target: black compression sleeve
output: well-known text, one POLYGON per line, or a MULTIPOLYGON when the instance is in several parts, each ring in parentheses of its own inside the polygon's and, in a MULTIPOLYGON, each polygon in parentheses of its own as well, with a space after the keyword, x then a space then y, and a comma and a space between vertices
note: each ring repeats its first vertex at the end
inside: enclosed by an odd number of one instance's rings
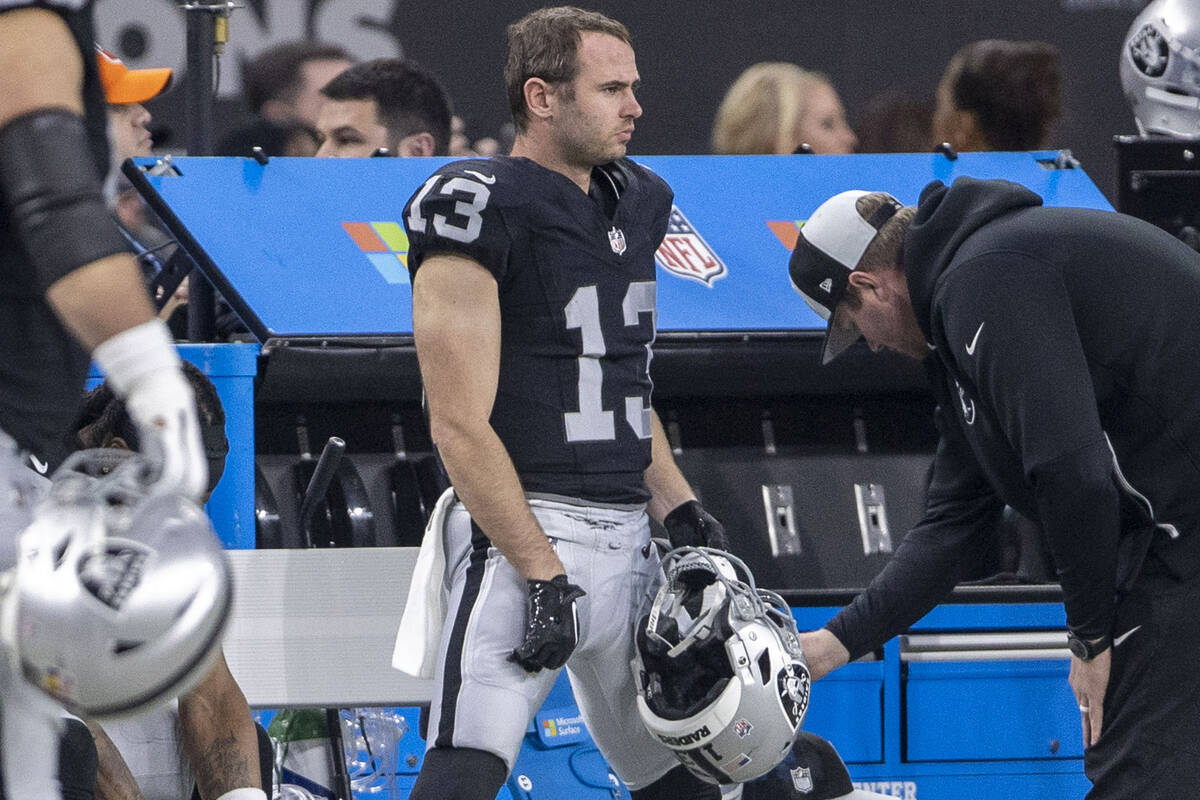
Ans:
POLYGON ((120 234, 105 205, 100 180, 92 159, 83 117, 63 108, 44 108, 19 116, 0 129, 0 192, 10 228, 19 239, 33 269, 36 284, 43 292, 65 275, 96 260, 129 250, 126 242, 120 234))

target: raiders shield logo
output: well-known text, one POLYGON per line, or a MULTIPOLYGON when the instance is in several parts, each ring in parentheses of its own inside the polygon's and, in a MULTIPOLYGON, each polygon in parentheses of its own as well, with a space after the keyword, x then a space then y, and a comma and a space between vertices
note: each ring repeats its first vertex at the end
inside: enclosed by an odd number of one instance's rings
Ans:
POLYGON ((101 548, 81 558, 77 566, 80 582, 96 598, 115 610, 120 610, 129 595, 141 582, 145 564, 150 554, 149 549, 138 543, 113 537, 107 540, 101 548))
POLYGON ((609 240, 611 249, 615 254, 620 255, 624 253, 626 249, 626 239, 623 230, 619 229, 614 226, 608 233, 609 240))
POLYGON ((789 719, 794 729, 799 727, 806 713, 809 704, 811 680, 808 670, 802 665, 795 663, 790 663, 778 672, 776 681, 778 694, 783 708, 789 719))
POLYGON ((810 768, 804 767, 797 767, 790 770, 793 786, 799 793, 806 794, 811 793, 814 787, 810 768))

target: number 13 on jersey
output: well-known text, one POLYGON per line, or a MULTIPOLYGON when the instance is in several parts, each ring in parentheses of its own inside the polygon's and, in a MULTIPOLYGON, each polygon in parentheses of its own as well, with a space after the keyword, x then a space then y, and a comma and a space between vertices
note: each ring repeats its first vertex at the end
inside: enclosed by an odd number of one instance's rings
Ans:
MULTIPOLYGON (((583 347, 578 358, 578 392, 579 410, 563 413, 567 442, 610 441, 616 438, 614 411, 603 409, 602 394, 603 375, 602 360, 607 352, 601 321, 597 287, 591 285, 578 288, 565 308, 567 330, 580 329, 583 347)), ((621 303, 624 326, 635 326, 641 323, 641 314, 649 314, 652 334, 645 346, 644 374, 648 376, 655 323, 656 285, 654 281, 631 282, 621 303)), ((651 435, 651 410, 646 396, 625 396, 625 421, 639 439, 649 439, 651 435)))

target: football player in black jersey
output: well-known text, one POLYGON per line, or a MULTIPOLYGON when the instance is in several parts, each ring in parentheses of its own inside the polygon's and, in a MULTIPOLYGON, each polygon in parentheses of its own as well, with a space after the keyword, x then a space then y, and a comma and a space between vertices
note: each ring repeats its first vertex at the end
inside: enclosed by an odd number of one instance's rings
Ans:
MULTIPOLYGON (((165 326, 156 320, 137 266, 105 208, 101 183, 109 168, 105 106, 93 51, 91 2, 84 0, 0 0, 0 571, 14 566, 17 534, 28 519, 28 493, 22 492, 20 453, 28 453, 32 464, 42 469, 62 455, 64 433, 76 415, 91 354, 121 394, 158 463, 157 488, 198 497, 206 484, 206 470, 192 394, 165 326)), ((0 745, 4 783, 9 798, 60 798, 57 767, 59 709, 9 667, 8 652, 0 655, 0 745)))
MULTIPOLYGON (((414 332, 435 443, 459 498, 447 515, 443 534, 449 607, 440 647, 426 758, 412 798, 493 798, 511 769, 528 723, 565 663, 586 725, 606 758, 637 799, 718 797, 717 788, 690 775, 639 721, 630 664, 637 611, 661 577, 646 512, 665 524, 674 543, 725 545, 723 529, 703 510, 673 460, 662 427, 650 406, 649 362, 655 329, 655 251, 664 236, 674 195, 661 178, 624 157, 641 108, 635 97, 639 77, 627 29, 601 14, 562 7, 537 10, 510 26, 506 81, 517 133, 511 156, 453 162, 430 176, 405 207, 414 291, 414 332)), ((715 762, 738 754, 705 753, 715 762)))

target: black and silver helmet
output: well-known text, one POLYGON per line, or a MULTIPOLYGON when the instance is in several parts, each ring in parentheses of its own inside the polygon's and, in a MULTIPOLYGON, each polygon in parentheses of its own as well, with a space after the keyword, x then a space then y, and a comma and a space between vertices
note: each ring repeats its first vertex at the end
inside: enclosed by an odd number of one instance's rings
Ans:
POLYGON ((96 717, 136 712, 189 689, 205 675, 215 657, 231 606, 232 580, 228 559, 203 510, 180 494, 147 494, 142 478, 148 467, 140 457, 110 449, 77 452, 55 473, 49 493, 34 507, 32 523, 20 534, 17 565, 3 598, 3 628, 15 666, 24 678, 77 714, 96 717))
POLYGON ((1200 5, 1194 0, 1153 0, 1135 18, 1123 43, 1119 67, 1122 86, 1142 134, 1162 134, 1187 138, 1200 137, 1200 5))
POLYGON ((663 560, 666 579, 636 630, 636 656, 633 663, 640 717, 649 731, 672 751, 691 772, 711 783, 725 784, 747 782, 770 771, 789 752, 809 706, 810 676, 790 609, 777 593, 757 588, 746 564, 730 554, 709 548, 683 547, 668 552, 663 560))

